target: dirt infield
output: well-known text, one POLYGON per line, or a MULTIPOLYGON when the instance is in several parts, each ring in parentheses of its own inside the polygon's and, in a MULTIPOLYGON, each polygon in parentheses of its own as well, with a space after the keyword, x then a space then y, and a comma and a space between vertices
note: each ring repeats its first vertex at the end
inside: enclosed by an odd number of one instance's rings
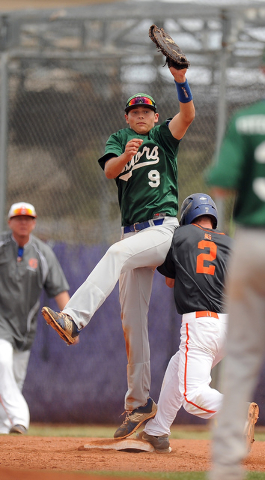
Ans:
MULTIPOLYGON (((0 480, 50 480, 79 480, 84 476, 71 472, 86 471, 127 471, 140 473, 148 472, 204 471, 210 469, 210 440, 192 440, 174 439, 170 441, 172 452, 168 454, 159 455, 155 453, 91 449, 93 450, 79 450, 79 448, 87 444, 90 439, 86 437, 45 437, 0 435, 0 480)), ((251 452, 245 463, 247 470, 265 472, 265 442, 255 442, 251 452)), ((105 477, 89 475, 85 477, 92 480, 105 479, 105 477)))

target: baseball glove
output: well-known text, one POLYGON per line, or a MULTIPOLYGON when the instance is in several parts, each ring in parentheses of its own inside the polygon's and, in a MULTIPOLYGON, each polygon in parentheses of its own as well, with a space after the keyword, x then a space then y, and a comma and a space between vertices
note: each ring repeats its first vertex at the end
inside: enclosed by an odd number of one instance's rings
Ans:
POLYGON ((159 51, 163 53, 166 57, 166 61, 164 66, 167 64, 169 68, 173 67, 178 70, 188 68, 190 64, 185 55, 174 41, 170 36, 170 35, 165 32, 163 28, 159 28, 155 25, 151 25, 149 32, 149 36, 156 45, 159 51))

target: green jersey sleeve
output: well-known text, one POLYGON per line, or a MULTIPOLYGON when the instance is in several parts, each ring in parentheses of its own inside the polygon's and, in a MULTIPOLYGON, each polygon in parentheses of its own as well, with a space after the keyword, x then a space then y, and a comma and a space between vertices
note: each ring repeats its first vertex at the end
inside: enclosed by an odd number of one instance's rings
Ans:
POLYGON ((244 137, 238 133, 236 126, 237 116, 233 117, 229 125, 221 147, 217 163, 211 168, 210 168, 206 174, 206 180, 208 184, 230 189, 238 189, 242 179, 243 165, 245 160, 246 148, 244 137))
POLYGON ((221 147, 217 164, 211 168, 206 176, 206 180, 210 185, 228 189, 232 189, 237 192, 234 210, 234 218, 237 223, 249 226, 264 226, 265 210, 265 101, 261 100, 237 112, 230 122, 221 147))
POLYGON ((124 143, 123 136, 120 130, 110 136, 106 142, 105 151, 104 155, 98 160, 98 162, 102 169, 104 170, 105 165, 106 161, 113 157, 117 157, 124 153, 125 149, 126 143, 124 143))

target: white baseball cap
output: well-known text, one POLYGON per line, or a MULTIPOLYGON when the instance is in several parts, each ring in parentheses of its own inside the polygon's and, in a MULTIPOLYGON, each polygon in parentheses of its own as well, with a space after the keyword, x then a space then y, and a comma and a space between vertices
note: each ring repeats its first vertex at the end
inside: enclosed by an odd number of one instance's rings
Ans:
POLYGON ((9 211, 8 215, 8 219, 18 216, 25 215, 25 216, 29 216, 35 218, 37 217, 35 209, 33 205, 28 203, 23 202, 19 202, 12 205, 9 211))

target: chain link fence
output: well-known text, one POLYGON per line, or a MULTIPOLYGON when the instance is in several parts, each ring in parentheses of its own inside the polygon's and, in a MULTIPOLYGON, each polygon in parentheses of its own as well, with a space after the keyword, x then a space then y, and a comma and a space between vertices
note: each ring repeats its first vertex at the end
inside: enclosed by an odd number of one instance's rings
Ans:
MULTIPOLYGON (((171 75, 161 64, 161 56, 114 54, 89 58, 79 53, 74 54, 71 40, 71 53, 38 55, 8 53, 6 61, 7 71, 2 66, 1 87, 1 102, 7 101, 8 110, 6 132, 7 176, 5 214, 13 202, 26 201, 35 205, 38 216, 35 234, 53 246, 69 282, 71 295, 85 279, 108 246, 120 238, 120 215, 115 181, 106 179, 97 161, 104 153, 105 143, 111 133, 125 127, 124 108, 127 98, 138 91, 152 95, 157 102, 160 123, 178 112, 177 92, 171 75), (7 85, 5 98, 2 93, 5 81, 7 85)), ((53 330, 46 327, 40 314, 37 336, 31 355, 24 389, 33 421, 116 422, 118 413, 123 407, 123 398, 126 388, 126 354, 120 321, 117 287, 115 290, 97 312, 82 336, 80 346, 69 351, 53 330), (54 403, 54 398, 64 399, 64 405, 54 403)), ((179 204, 193 192, 210 192, 204 181, 204 172, 213 162, 217 144, 220 115, 220 107, 224 107, 227 119, 238 109, 264 96, 265 77, 257 66, 242 64, 236 68, 227 68, 227 82, 224 97, 220 88, 222 81, 220 68, 222 52, 204 54, 203 62, 208 68, 200 66, 198 58, 193 63, 193 55, 185 51, 192 65, 187 75, 191 87, 196 108, 196 118, 181 142, 178 158, 179 172, 179 204)), ((152 365, 152 397, 157 400, 167 362, 178 347, 180 319, 176 312, 172 292, 165 287, 163 278, 156 272, 150 308, 149 322, 152 365)), ((226 233, 234 234, 231 219, 233 202, 229 199, 222 207, 223 225, 226 233)), ((184 413, 178 421, 199 422, 199 418, 187 418, 184 413)), ((42 304, 49 305, 50 300, 45 297, 42 304)), ((261 412, 261 421, 265 422, 265 414, 261 412)), ((30 42, 30 30, 26 41, 30 42)), ((264 392, 259 385, 260 396, 264 392)), ((6 121, 2 114, 0 122, 6 121)), ((56 307, 52 300, 49 306, 56 307)))
MULTIPOLYGON (((106 179, 97 161, 104 152, 105 142, 111 133, 126 126, 124 116, 124 107, 127 98, 135 92, 150 93, 156 100, 161 121, 176 114, 178 107, 177 95, 172 77, 161 66, 157 69, 132 57, 131 62, 121 57, 96 60, 42 60, 19 58, 8 61, 8 123, 6 212, 15 201, 27 201, 35 205, 38 215, 36 234, 42 238, 61 242, 92 245, 99 243, 111 244, 119 238, 120 216, 118 206, 115 181, 106 179)), ((178 159, 180 203, 190 193, 208 190, 204 182, 204 172, 213 160, 216 144, 219 89, 219 79, 215 78, 203 85, 204 78, 193 74, 190 79, 188 75, 196 107, 196 118, 181 143, 178 159)), ((240 73, 236 87, 227 85, 227 117, 236 109, 261 97, 265 81, 258 71, 252 73, 249 83, 240 85, 240 73)), ((225 229, 229 231, 230 203, 227 210, 225 229)))

